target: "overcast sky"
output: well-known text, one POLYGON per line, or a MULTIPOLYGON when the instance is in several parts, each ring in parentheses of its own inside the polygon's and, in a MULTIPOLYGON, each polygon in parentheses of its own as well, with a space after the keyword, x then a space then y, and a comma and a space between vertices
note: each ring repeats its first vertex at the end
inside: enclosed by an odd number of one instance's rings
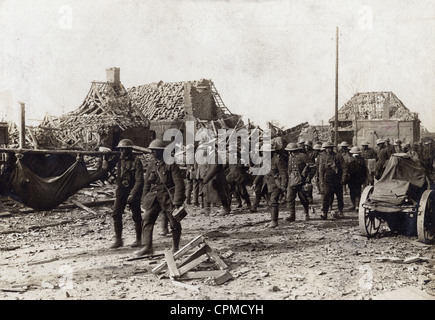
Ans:
POLYGON ((402 0, 260 1, 184 1, 178 0, 156 1, 130 0, 0 0, 0 118, 11 119, 18 114, 17 100, 26 102, 26 119, 42 119, 46 111, 58 115, 74 110, 82 103, 93 80, 105 80, 105 68, 121 67, 121 82, 127 87, 161 81, 165 82, 210 79, 214 82, 228 108, 233 112, 241 114, 263 127, 267 121, 278 120, 286 129, 306 121, 312 124, 326 123, 334 114, 335 98, 335 32, 338 25, 340 33, 339 106, 347 102, 356 92, 377 91, 393 91, 412 112, 418 112, 423 125, 431 131, 435 131, 434 103, 435 99, 435 0, 406 1, 402 0))

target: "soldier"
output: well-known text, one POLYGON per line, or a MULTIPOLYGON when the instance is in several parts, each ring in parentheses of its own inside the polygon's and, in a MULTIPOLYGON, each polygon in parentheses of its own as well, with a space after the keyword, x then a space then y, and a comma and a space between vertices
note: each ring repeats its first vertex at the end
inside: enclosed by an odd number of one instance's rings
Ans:
POLYGON ((430 176, 432 175, 434 169, 433 165, 434 161, 434 155, 432 147, 432 140, 428 140, 424 142, 423 150, 422 151, 421 156, 422 162, 421 160, 422 165, 425 170, 427 175, 430 176))
MULTIPOLYGON (((255 196, 255 200, 252 208, 252 212, 257 212, 257 210, 260 204, 262 197, 265 197, 267 202, 268 202, 268 197, 267 184, 264 183, 264 174, 257 174, 254 179, 253 182, 252 186, 252 190, 254 190, 255 196)), ((256 144, 254 151, 255 151, 254 156, 255 157, 262 157, 262 152, 259 146, 257 145, 256 144)), ((253 166, 255 168, 260 168, 262 164, 260 163, 253 166)))
POLYGON ((389 153, 391 157, 391 154, 393 154, 395 150, 393 145, 390 144, 390 140, 391 139, 387 138, 385 140, 385 145, 389 152, 389 153))
POLYGON ((325 150, 325 154, 320 157, 319 166, 319 175, 320 183, 323 195, 323 202, 322 209, 323 213, 320 218, 326 220, 330 204, 331 204, 334 194, 337 196, 337 204, 340 216, 343 216, 343 210, 344 206, 343 197, 343 184, 347 183, 346 179, 347 177, 347 166, 342 156, 336 154, 333 150, 334 146, 332 142, 325 142, 322 146, 325 150))
POLYGON ((218 155, 214 149, 208 155, 208 160, 203 169, 200 176, 201 188, 200 193, 204 195, 205 199, 205 212, 210 213, 210 208, 211 204, 221 204, 223 209, 219 215, 224 216, 231 213, 231 209, 230 204, 231 198, 227 180, 225 174, 224 167, 221 161, 218 161, 218 155), (210 161, 213 157, 215 161, 210 161))
POLYGON ((301 137, 298 141, 297 145, 300 149, 300 151, 298 152, 306 154, 305 142, 307 142, 302 138, 301 137))
POLYGON ((310 206, 314 209, 312 206, 313 204, 313 192, 312 181, 316 173, 316 166, 315 159, 317 158, 318 154, 318 150, 314 150, 312 141, 309 140, 305 142, 305 147, 306 153, 308 160, 308 164, 310 168, 309 175, 308 174, 307 180, 304 186, 303 191, 305 192, 310 206))
POLYGON ((378 139, 377 141, 378 151, 378 155, 375 170, 375 179, 379 180, 381 178, 386 166, 387 162, 389 159, 391 155, 390 151, 387 147, 384 140, 382 139, 378 139))
MULTIPOLYGON (((189 164, 186 164, 186 204, 190 205, 191 204, 195 206, 199 205, 198 199, 199 187, 199 181, 197 180, 196 173, 197 169, 197 165, 193 155, 193 159, 189 159, 189 164), (193 201, 191 200, 193 196, 193 201)), ((186 146, 186 156, 191 157, 194 153, 194 145, 190 144, 186 146)))
POLYGON ((403 148, 403 153, 407 153, 411 150, 411 146, 410 142, 406 142, 403 148))
POLYGON ((322 153, 324 150, 323 151, 321 150, 322 144, 319 142, 313 146, 313 150, 315 153, 314 157, 315 159, 315 173, 314 177, 316 185, 317 190, 317 194, 321 194, 320 189, 320 187, 318 175, 318 165, 319 157, 322 153))
POLYGON ((420 164, 420 162, 419 146, 418 142, 414 142, 411 148, 410 149, 407 153, 413 161, 418 162, 416 163, 420 164))
POLYGON ((165 145, 162 140, 156 139, 150 143, 149 148, 153 153, 154 160, 149 162, 146 170, 143 200, 143 207, 145 211, 142 223, 142 242, 144 248, 135 253, 140 256, 153 253, 152 240, 152 236, 154 225, 160 212, 164 212, 167 217, 172 230, 173 245, 171 250, 174 252, 178 251, 182 230, 181 223, 172 216, 173 209, 182 206, 185 199, 185 186, 181 170, 176 163, 170 164, 166 164, 163 157, 164 153, 165 145))
MULTIPOLYGON (((245 165, 241 163, 240 154, 237 150, 233 150, 237 155, 237 163, 228 165, 229 170, 227 176, 226 174, 226 179, 229 186, 230 191, 230 195, 235 195, 238 202, 238 208, 242 208, 242 199, 244 200, 248 210, 251 210, 251 203, 249 194, 246 187, 248 180, 248 175, 247 171, 249 170, 249 166, 245 166, 245 165)), ((232 149, 230 144, 230 153, 232 149)))
POLYGON ((402 141, 400 139, 396 139, 394 143, 393 152, 394 153, 402 153, 404 152, 402 146, 402 141))
POLYGON ((354 147, 349 151, 352 155, 348 163, 348 167, 350 196, 353 205, 352 210, 358 211, 359 204, 361 195, 362 187, 366 180, 367 174, 367 169, 365 161, 361 156, 361 151, 359 147, 354 147))
POLYGON ((361 144, 362 149, 360 155, 365 161, 366 162, 367 172, 367 178, 364 187, 370 185, 374 185, 375 166, 377 158, 377 154, 375 150, 374 149, 369 147, 370 143, 366 141, 361 144))
POLYGON ((133 220, 135 225, 136 237, 136 241, 130 246, 137 247, 141 245, 141 226, 142 220, 141 213, 141 198, 144 184, 143 167, 141 160, 133 154, 132 150, 134 145, 132 141, 128 139, 124 139, 119 142, 117 148, 121 150, 121 155, 116 168, 116 182, 115 201, 112 215, 114 222, 114 227, 116 239, 110 248, 114 249, 123 246, 122 233, 123 226, 122 219, 126 205, 128 204, 133 216, 133 220))
MULTIPOLYGON (((349 150, 350 145, 345 141, 342 141, 340 145, 339 144, 340 150, 336 153, 342 156, 346 164, 347 166, 349 162, 349 161, 352 156, 350 155, 349 150)), ((343 192, 346 196, 349 192, 348 191, 347 184, 344 184, 343 187, 343 192)))
POLYGON ((310 168, 308 164, 308 159, 307 155, 301 152, 301 148, 295 143, 290 143, 286 146, 285 150, 289 152, 288 167, 288 175, 287 198, 287 203, 289 211, 289 217, 285 220, 290 222, 295 221, 295 204, 296 196, 298 196, 300 201, 304 208, 305 214, 305 219, 308 220, 309 218, 309 205, 307 197, 303 191, 303 187, 309 174, 310 168))
POLYGON ((271 152, 271 167, 268 173, 264 177, 264 183, 267 187, 269 198, 269 207, 271 211, 271 222, 269 225, 270 228, 274 228, 278 226, 279 206, 279 202, 281 193, 285 190, 287 183, 287 171, 286 162, 284 158, 277 151, 274 146, 269 145, 267 150, 264 145, 261 150, 264 152, 271 152))

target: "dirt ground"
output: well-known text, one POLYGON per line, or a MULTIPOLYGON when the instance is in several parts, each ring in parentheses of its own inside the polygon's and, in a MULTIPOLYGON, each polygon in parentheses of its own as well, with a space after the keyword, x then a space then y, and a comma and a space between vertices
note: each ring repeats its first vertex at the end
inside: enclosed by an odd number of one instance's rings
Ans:
MULTIPOLYGON (((68 299, 91 300, 144 300, 215 300, 220 299, 243 300, 366 300, 379 298, 398 289, 413 289, 435 299, 434 246, 418 243, 417 238, 390 234, 386 226, 379 237, 370 240, 360 235, 357 214, 350 211, 350 198, 345 194, 345 218, 325 221, 320 219, 320 198, 315 191, 314 206, 316 212, 311 214, 311 219, 306 221, 298 202, 296 222, 290 223, 283 220, 288 214, 282 204, 278 229, 270 229, 266 227, 270 217, 264 202, 257 213, 251 213, 246 208, 234 209, 232 214, 224 217, 215 215, 219 208, 214 209, 211 215, 202 215, 197 207, 190 207, 189 215, 182 221, 183 230, 181 247, 202 234, 211 248, 221 256, 233 278, 217 286, 213 278, 173 281, 167 276, 158 277, 150 271, 165 259, 163 252, 171 247, 172 237, 158 235, 160 227, 157 223, 154 232, 154 243, 157 256, 139 260, 129 260, 137 249, 129 247, 135 237, 131 214, 127 209, 124 219, 124 247, 113 250, 108 249, 114 238, 110 205, 93 207, 95 214, 79 208, 66 210, 56 209, 49 212, 17 213, 21 207, 16 204, 12 205, 12 214, 0 217, 0 299, 64 300, 68 299)), ((73 199, 84 202, 114 194, 112 185, 81 190, 73 199)), ((202 270, 217 270, 217 265, 212 261, 207 260, 197 267, 202 270)))

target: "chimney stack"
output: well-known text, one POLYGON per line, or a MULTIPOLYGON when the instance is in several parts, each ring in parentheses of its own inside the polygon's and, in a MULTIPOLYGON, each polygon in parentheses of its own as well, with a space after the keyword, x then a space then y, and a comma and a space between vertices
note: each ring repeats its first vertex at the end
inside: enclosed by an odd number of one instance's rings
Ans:
POLYGON ((106 69, 106 81, 114 84, 119 85, 120 83, 120 68, 113 67, 115 68, 110 68, 106 69))

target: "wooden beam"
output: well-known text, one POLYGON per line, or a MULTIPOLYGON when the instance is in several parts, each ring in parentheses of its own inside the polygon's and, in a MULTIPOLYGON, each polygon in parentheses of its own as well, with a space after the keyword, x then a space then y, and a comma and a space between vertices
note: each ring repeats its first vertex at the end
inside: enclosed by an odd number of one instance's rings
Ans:
POLYGON ((98 151, 73 150, 61 150, 39 149, 25 149, 21 148, 17 149, 4 148, 0 148, 0 152, 9 153, 27 153, 48 154, 63 154, 78 155, 76 154, 85 155, 95 156, 106 155, 119 155, 120 153, 121 152, 115 151, 110 151, 106 152, 98 151))
POLYGON ((179 279, 180 280, 188 280, 206 278, 212 277, 213 278, 218 278, 224 275, 224 274, 228 272, 224 270, 208 270, 204 271, 189 271, 183 274, 179 279))
POLYGON ((206 254, 206 252, 205 248, 206 244, 204 243, 202 243, 198 249, 199 250, 197 250, 189 256, 183 261, 176 266, 181 267, 192 261, 200 256, 204 254, 206 254))
POLYGON ((90 213, 97 215, 97 212, 94 211, 78 201, 74 200, 72 200, 70 201, 78 207, 90 213))
MULTIPOLYGON (((175 260, 182 256, 197 245, 203 242, 204 242, 204 237, 201 235, 196 237, 191 241, 174 254, 174 260, 175 260)), ((166 269, 167 265, 166 261, 164 261, 153 269, 152 272, 156 274, 166 269)))
POLYGON ((20 148, 25 148, 25 138, 26 134, 25 133, 26 129, 25 124, 25 105, 23 102, 19 102, 20 106, 20 121, 19 126, 20 124, 19 131, 19 144, 20 148))
POLYGON ((170 250, 165 250, 164 253, 166 262, 167 262, 168 267, 170 276, 173 278, 178 278, 180 275, 180 273, 178 269, 177 268, 172 251, 170 250))
POLYGON ((217 263, 222 270, 228 268, 228 267, 225 263, 219 256, 210 246, 206 245, 205 247, 207 255, 217 263))
POLYGON ((203 262, 204 262, 210 258, 205 254, 188 263, 182 267, 178 270, 180 275, 182 275, 188 271, 194 268, 203 262))

